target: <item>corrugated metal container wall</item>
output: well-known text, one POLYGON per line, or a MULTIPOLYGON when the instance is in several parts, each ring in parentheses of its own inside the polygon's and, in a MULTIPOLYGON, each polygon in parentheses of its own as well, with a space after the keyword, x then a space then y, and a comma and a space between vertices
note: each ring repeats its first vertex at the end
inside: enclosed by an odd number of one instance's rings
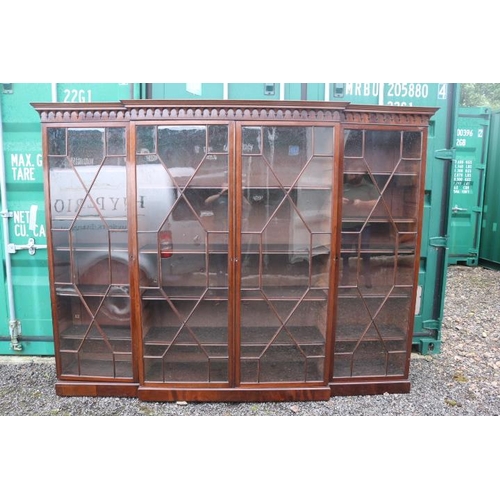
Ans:
POLYGON ((54 353, 47 261, 41 139, 41 129, 39 117, 30 102, 66 102, 111 101, 140 97, 140 87, 134 84, 108 83, 104 84, 72 83, 51 84, 47 83, 14 84, 1 84, 0 91, 1 141, 3 145, 3 154, 0 164, 2 175, 2 224, 1 243, 3 264, 0 268, 0 278, 3 284, 0 288, 0 355, 12 354, 33 355, 50 355, 54 353))
POLYGON ((500 268, 500 207, 498 191, 500 184, 500 111, 495 111, 491 116, 491 128, 487 162, 486 183, 484 195, 483 212, 480 247, 479 252, 480 263, 488 267, 500 268))
POLYGON ((445 83, 254 83, 250 84, 216 83, 155 83, 147 86, 147 97, 155 99, 178 99, 182 98, 205 99, 215 98, 238 99, 267 99, 345 101, 358 104, 438 107, 439 109, 430 122, 428 141, 423 230, 419 279, 419 296, 414 328, 414 347, 423 353, 440 351, 441 328, 446 282, 446 271, 448 260, 447 238, 449 222, 449 196, 454 124, 459 95, 459 84, 445 83))

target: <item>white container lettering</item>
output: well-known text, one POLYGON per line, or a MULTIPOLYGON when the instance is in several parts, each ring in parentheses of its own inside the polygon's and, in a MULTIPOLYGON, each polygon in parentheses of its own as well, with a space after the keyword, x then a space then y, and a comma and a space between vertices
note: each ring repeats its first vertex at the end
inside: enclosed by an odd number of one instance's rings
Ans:
POLYGON ((67 103, 76 102, 92 102, 92 91, 89 89, 86 90, 82 89, 64 89, 63 92, 64 96, 63 97, 63 102, 67 103))
POLYGON ((363 96, 367 97, 369 96, 373 96, 377 97, 379 94, 379 83, 346 83, 345 95, 352 96, 363 96))
POLYGON ((425 98, 429 97, 429 87, 427 83, 388 83, 388 87, 387 96, 391 98, 425 98))

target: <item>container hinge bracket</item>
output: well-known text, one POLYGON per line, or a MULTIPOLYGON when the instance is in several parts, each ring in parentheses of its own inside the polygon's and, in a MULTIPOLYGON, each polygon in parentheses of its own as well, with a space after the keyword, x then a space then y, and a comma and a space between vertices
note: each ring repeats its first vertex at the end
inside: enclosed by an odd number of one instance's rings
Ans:
POLYGON ((437 150, 434 152, 434 156, 436 159, 445 160, 454 160, 455 158, 456 151, 453 147, 452 149, 443 149, 437 150))
POLYGON ((9 211, 4 211, 0 212, 1 217, 5 218, 9 218, 13 217, 13 212, 9 211))
POLYGON ((17 351, 22 351, 23 347, 19 340, 21 336, 21 323, 18 319, 9 321, 9 326, 11 341, 10 346, 12 350, 17 351))
POLYGON ((439 320, 431 319, 433 320, 427 320, 423 321, 422 325, 424 329, 433 330, 439 330, 441 325, 439 320))
POLYGON ((34 238, 29 238, 27 244, 25 245, 16 245, 10 242, 7 246, 8 252, 12 254, 16 253, 19 250, 28 250, 29 254, 31 255, 35 255, 37 249, 46 249, 48 245, 39 245, 35 244, 35 242, 34 238))
POLYGON ((446 236, 442 237, 443 236, 439 236, 437 237, 433 237, 429 239, 429 244, 434 247, 442 248, 447 246, 447 243, 448 239, 446 236))

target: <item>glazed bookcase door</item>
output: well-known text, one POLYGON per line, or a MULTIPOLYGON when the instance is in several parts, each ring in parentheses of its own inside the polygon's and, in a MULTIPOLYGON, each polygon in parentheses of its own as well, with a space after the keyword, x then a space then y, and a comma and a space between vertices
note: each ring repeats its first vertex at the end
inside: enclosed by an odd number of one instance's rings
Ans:
POLYGON ((240 311, 238 328, 239 338, 240 384, 280 383, 297 384, 324 381, 325 369, 331 245, 332 237, 332 202, 334 150, 334 126, 249 125, 241 126, 241 162, 240 225, 239 285, 237 289, 240 311))
POLYGON ((233 191, 230 185, 232 147, 229 141, 229 124, 180 124, 140 125, 136 127, 135 151, 137 194, 137 231, 140 273, 139 284, 141 297, 142 343, 145 383, 191 383, 228 385, 231 375, 231 342, 229 326, 232 302, 229 290, 232 277, 230 262, 230 232, 233 191))
POLYGON ((330 261, 334 127, 238 125, 235 150, 229 142, 230 125, 138 125, 136 129, 137 211, 145 382, 220 384, 303 383, 324 381, 330 261), (234 150, 239 152, 237 161, 231 161, 234 150))
POLYGON ((418 225, 422 159, 424 148, 422 131, 353 129, 346 129, 344 135, 340 283, 338 289, 333 368, 334 378, 351 377, 403 376, 408 368, 413 300, 416 280, 415 271, 418 242, 418 225))
POLYGON ((50 210, 51 218, 52 272, 56 338, 60 374, 64 376, 116 378, 130 379, 133 375, 129 283, 128 248, 128 229, 126 203, 126 127, 75 127, 61 128, 53 127, 47 129, 50 210))

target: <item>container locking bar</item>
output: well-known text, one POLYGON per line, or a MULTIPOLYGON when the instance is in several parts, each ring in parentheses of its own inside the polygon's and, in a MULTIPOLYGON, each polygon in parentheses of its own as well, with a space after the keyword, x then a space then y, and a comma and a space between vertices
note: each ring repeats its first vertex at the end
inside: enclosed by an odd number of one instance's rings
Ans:
POLYGON ((37 249, 46 249, 48 245, 39 245, 35 244, 35 242, 34 238, 30 238, 29 237, 27 245, 16 245, 10 242, 7 246, 8 251, 11 255, 15 253, 19 250, 28 250, 29 254, 31 255, 35 255, 37 249))
POLYGON ((19 320, 10 320, 9 323, 9 328, 11 341, 10 346, 12 350, 17 351, 22 351, 23 347, 20 341, 21 333, 21 324, 19 320))

